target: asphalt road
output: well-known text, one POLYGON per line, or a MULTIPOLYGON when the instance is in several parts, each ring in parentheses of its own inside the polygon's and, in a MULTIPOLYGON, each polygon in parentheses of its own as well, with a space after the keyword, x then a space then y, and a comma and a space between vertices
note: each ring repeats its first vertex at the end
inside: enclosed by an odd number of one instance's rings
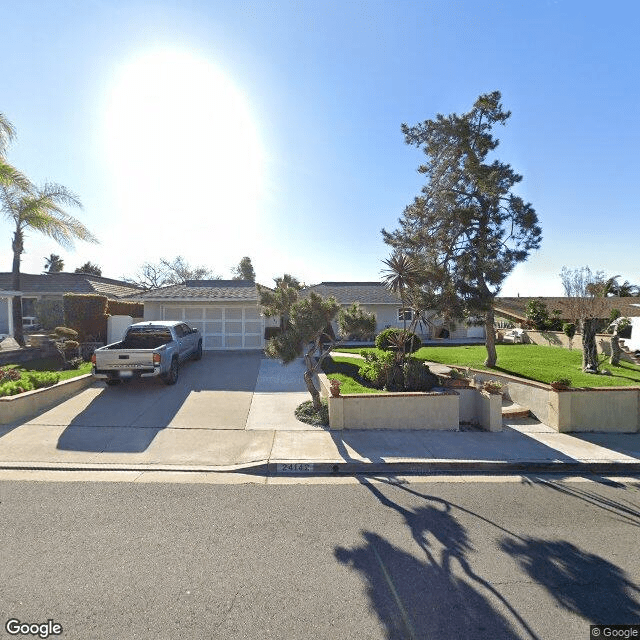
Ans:
POLYGON ((481 482, 459 481, 414 483, 397 486, 363 480, 354 484, 248 484, 236 485, 0 481, 0 638, 11 637, 4 628, 7 619, 42 623, 50 619, 63 626, 63 639, 326 639, 498 639, 503 638, 588 639, 590 623, 640 623, 640 482, 529 480, 481 482))

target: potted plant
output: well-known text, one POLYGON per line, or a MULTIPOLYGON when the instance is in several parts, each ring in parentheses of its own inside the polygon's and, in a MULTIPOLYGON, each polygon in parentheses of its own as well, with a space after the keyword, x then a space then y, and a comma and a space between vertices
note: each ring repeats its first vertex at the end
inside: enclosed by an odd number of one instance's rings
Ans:
POLYGON ((564 390, 568 389, 571 385, 571 380, 567 378, 560 378, 550 382, 551 387, 555 390, 564 390))
POLYGON ((483 382, 482 388, 490 394, 495 395, 501 395, 503 384, 496 380, 487 380, 483 382))
POLYGON ((449 387, 465 388, 470 386, 470 381, 468 371, 452 368, 451 369, 448 375, 441 378, 444 387, 449 387))
POLYGON ((340 394, 340 387, 342 383, 338 380, 336 379, 331 379, 329 380, 330 386, 331 397, 338 397, 340 394))

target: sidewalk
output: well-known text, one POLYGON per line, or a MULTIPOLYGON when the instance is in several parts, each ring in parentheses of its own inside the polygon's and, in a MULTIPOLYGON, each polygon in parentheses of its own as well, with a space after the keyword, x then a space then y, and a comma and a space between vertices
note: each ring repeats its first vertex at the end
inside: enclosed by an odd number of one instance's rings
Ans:
MULTIPOLYGON (((72 451, 59 445, 74 425, 42 415, 25 423, 0 427, 0 469, 21 469, 242 472, 260 474, 325 474, 386 473, 414 474, 446 472, 469 473, 501 473, 640 474, 640 434, 561 434, 532 419, 511 419, 500 434, 477 431, 365 430, 334 431, 301 423, 293 414, 293 408, 310 397, 304 386, 301 361, 284 367, 277 362, 263 358, 260 366, 244 429, 188 427, 94 427, 91 446, 77 446, 72 451)), ((82 393, 94 397, 103 390, 95 385, 82 393)), ((74 400, 82 405, 80 393, 74 400)))

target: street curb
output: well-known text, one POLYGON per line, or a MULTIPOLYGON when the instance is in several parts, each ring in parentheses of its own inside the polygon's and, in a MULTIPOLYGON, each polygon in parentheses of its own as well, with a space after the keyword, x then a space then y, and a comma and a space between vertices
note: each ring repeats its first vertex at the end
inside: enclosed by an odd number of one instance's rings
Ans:
POLYGON ((199 465, 192 466, 157 464, 135 465, 117 464, 29 463, 0 463, 0 471, 14 470, 29 471, 123 472, 222 473, 242 473, 254 475, 279 476, 352 475, 359 474, 383 474, 424 475, 441 473, 476 474, 564 473, 569 474, 640 474, 640 461, 535 461, 424 460, 391 462, 343 461, 309 461, 273 460, 221 466, 199 465))

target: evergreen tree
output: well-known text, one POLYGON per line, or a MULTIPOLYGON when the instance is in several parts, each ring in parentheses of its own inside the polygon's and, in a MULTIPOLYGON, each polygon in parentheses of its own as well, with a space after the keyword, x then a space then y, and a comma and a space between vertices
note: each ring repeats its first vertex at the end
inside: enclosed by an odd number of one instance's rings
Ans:
POLYGON ((440 115, 415 126, 401 125, 406 143, 423 149, 428 160, 417 169, 427 180, 420 195, 407 207, 399 221, 399 228, 393 232, 383 231, 384 240, 396 251, 401 251, 410 256, 421 266, 421 290, 432 307, 449 316, 483 315, 486 330, 487 367, 496 365, 495 335, 493 301, 505 279, 517 264, 527 259, 529 253, 540 246, 541 232, 536 213, 532 206, 514 193, 512 188, 523 179, 507 164, 487 158, 500 142, 491 134, 494 125, 504 125, 510 116, 500 103, 501 95, 498 91, 479 96, 470 112, 463 114, 440 115))

